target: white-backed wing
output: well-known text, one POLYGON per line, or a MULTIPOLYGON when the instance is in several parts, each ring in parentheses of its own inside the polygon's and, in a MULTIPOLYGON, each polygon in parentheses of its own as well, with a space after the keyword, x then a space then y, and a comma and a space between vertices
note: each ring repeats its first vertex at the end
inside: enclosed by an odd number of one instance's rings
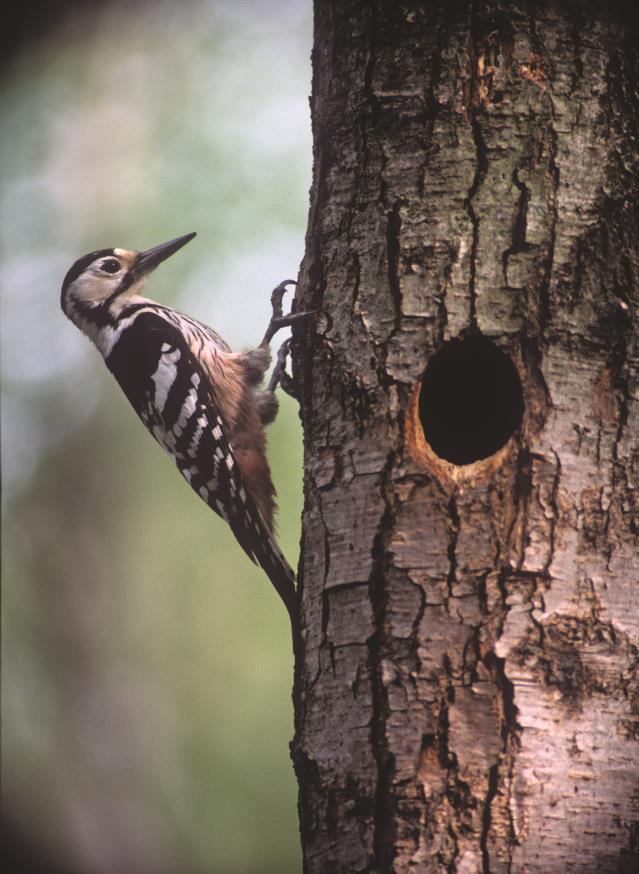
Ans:
MULTIPOLYGON (((129 323, 116 342, 106 361, 135 410, 156 439, 171 456, 183 476, 202 499, 230 525, 239 543, 251 558, 263 567, 281 595, 282 577, 292 580, 293 574, 250 495, 246 491, 223 421, 201 365, 186 339, 188 333, 178 325, 179 316, 172 311, 168 319, 161 308, 140 307, 138 311, 127 315, 129 323)), ((206 327, 188 318, 188 330, 206 327)), ((202 343, 207 334, 201 334, 202 343)))

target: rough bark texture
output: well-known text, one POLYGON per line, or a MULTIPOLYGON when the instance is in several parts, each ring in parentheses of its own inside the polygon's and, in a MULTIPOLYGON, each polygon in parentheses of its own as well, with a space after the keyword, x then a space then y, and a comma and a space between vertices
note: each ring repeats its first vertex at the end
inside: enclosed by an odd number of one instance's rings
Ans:
POLYGON ((297 350, 296 366, 302 380, 306 478, 301 577, 305 649, 296 687, 297 734, 294 748, 307 872, 611 872, 636 870, 638 725, 636 664, 639 635, 639 457, 637 133, 638 108, 631 28, 601 6, 580 4, 317 2, 312 105, 315 163, 309 230, 298 305, 323 311, 297 350), (445 342, 467 333, 485 335, 511 358, 520 374, 525 408, 522 424, 503 449, 486 459, 463 467, 438 458, 424 439, 417 400, 426 364, 445 342))

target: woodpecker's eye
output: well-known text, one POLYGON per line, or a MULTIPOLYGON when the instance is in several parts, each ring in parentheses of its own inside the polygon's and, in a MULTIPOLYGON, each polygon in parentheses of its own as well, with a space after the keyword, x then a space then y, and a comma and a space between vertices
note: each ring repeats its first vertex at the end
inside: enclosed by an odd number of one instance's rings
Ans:
POLYGON ((102 271, 111 274, 115 274, 121 269, 121 265, 119 261, 113 258, 104 261, 101 263, 100 268, 102 271))

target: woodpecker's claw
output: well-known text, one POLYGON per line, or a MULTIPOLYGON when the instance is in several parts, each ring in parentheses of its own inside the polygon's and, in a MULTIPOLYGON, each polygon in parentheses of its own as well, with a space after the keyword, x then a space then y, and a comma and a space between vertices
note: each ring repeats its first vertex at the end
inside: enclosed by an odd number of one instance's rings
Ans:
POLYGON ((316 311, 299 313, 292 312, 286 315, 283 314, 282 300, 288 285, 297 285, 297 281, 289 279, 282 282, 274 289, 271 295, 272 316, 263 339, 260 345, 264 347, 268 346, 273 337, 281 328, 290 326, 309 317, 316 311))
POLYGON ((282 303, 283 297, 286 292, 287 286, 292 285, 297 286, 297 281, 290 279, 281 282, 271 293, 271 302, 273 314, 273 319, 279 318, 283 317, 283 310, 282 303))
MULTIPOLYGON (((282 303, 284 295, 289 285, 297 285, 297 281, 288 279, 282 282, 274 289, 271 295, 272 316, 260 347, 268 347, 273 337, 281 328, 290 326, 315 315, 318 311, 311 311, 299 313, 292 312, 284 316, 282 303)), ((286 364, 290 349, 291 337, 283 342, 278 351, 275 366, 271 378, 267 387, 267 391, 274 392, 279 385, 284 392, 299 401, 299 393, 292 377, 286 370, 286 364)))
POLYGON ((268 346, 272 338, 279 329, 286 326, 286 323, 282 305, 283 297, 289 285, 297 285, 296 280, 284 280, 272 291, 271 296, 272 316, 263 339, 260 345, 264 347, 268 346))
POLYGON ((267 391, 274 392, 278 385, 290 396, 299 401, 299 397, 296 385, 292 377, 286 372, 286 365, 288 356, 290 349, 291 338, 287 338, 280 347, 277 354, 276 363, 271 378, 267 387, 267 391))

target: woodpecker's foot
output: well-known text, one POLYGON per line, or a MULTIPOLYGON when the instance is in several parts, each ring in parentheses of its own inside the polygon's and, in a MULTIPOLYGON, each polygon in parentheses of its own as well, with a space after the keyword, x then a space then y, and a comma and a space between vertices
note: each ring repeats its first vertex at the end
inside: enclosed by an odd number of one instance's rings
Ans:
POLYGON ((277 397, 272 390, 268 389, 255 394, 256 406, 259 417, 263 425, 269 425, 274 421, 277 415, 279 407, 279 402, 277 397))
POLYGON ((277 354, 276 363, 268 385, 266 391, 269 392, 274 392, 278 386, 293 398, 299 401, 299 395, 294 380, 286 371, 286 365, 288 356, 290 349, 291 338, 288 338, 280 347, 277 354))
POLYGON ((283 297, 289 285, 297 285, 296 281, 292 280, 283 280, 273 291, 271 295, 272 316, 263 339, 260 345, 264 347, 268 346, 275 333, 284 327, 290 326, 309 317, 316 313, 312 312, 297 313, 293 312, 286 315, 283 314, 283 308, 282 303, 283 297))
POLYGON ((249 385, 256 386, 262 382, 263 378, 271 363, 271 351, 269 347, 260 346, 255 349, 250 349, 238 354, 241 358, 244 369, 246 381, 249 385))

